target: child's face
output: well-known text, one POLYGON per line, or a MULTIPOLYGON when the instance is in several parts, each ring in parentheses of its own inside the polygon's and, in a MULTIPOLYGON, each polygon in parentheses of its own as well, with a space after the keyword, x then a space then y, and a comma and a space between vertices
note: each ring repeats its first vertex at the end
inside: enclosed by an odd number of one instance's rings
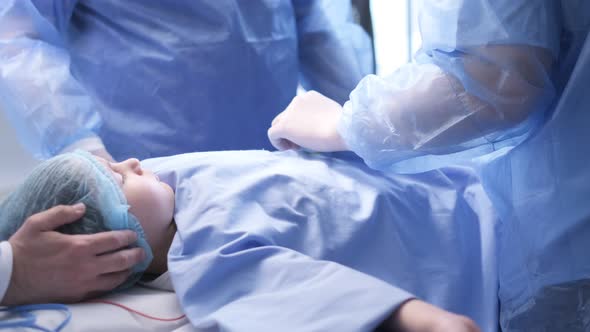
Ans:
POLYGON ((150 171, 142 169, 139 161, 133 158, 119 163, 112 163, 102 158, 96 157, 98 161, 104 165, 108 171, 112 172, 114 178, 121 188, 125 196, 130 207, 130 212, 137 217, 143 228, 148 242, 154 251, 157 247, 158 248, 163 234, 165 234, 173 219, 174 209, 174 193, 171 187, 167 184, 159 180, 159 178, 150 171))

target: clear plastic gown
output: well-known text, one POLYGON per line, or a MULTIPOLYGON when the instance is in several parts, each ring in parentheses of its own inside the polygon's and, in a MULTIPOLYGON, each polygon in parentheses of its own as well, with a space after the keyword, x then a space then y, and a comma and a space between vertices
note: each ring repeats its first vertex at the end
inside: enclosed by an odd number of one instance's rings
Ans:
POLYGON ((371 166, 378 169, 389 169, 401 172, 413 172, 436 168, 446 163, 472 159, 519 143, 542 122, 555 91, 550 74, 551 64, 559 56, 560 16, 559 2, 551 0, 523 1, 454 0, 450 1, 420 1, 420 28, 423 44, 413 63, 405 65, 387 77, 367 76, 355 89, 345 107, 339 130, 349 148, 359 155, 371 166))

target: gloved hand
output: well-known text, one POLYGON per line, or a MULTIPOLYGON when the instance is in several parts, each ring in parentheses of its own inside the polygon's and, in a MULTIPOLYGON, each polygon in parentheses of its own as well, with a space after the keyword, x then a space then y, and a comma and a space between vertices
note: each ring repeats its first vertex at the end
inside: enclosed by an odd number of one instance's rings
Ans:
POLYGON ((348 149, 337 130, 337 126, 342 112, 342 108, 339 104, 315 91, 310 91, 302 95, 295 97, 286 109, 273 120, 271 128, 268 131, 268 136, 273 146, 279 150, 296 149, 301 147, 320 152, 324 152, 343 151, 348 149))
POLYGON ((30 217, 26 220, 21 228, 9 239, 13 252, 13 271, 9 286, 1 305, 17 305, 31 303, 58 302, 76 302, 96 293, 110 291, 125 281, 131 273, 130 268, 142 260, 145 254, 141 248, 123 249, 137 240, 137 235, 132 231, 116 231, 85 235, 65 235, 54 230, 62 225, 76 221, 85 213, 84 205, 58 206, 30 217))

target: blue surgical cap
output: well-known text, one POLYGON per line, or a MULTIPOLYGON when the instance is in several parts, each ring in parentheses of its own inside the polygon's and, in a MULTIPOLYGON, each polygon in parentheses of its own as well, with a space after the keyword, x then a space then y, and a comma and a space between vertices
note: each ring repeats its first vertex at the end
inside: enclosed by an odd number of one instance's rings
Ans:
POLYGON ((142 228, 136 217, 129 212, 129 206, 121 189, 112 176, 91 154, 82 150, 58 156, 43 162, 35 168, 22 185, 7 198, 0 206, 0 240, 7 240, 24 222, 30 216, 58 205, 71 205, 79 202, 86 204, 86 213, 79 221, 59 227, 57 231, 69 234, 88 234, 114 230, 132 230, 137 233, 138 239, 134 246, 143 248, 146 254, 146 258, 132 268, 132 275, 118 289, 126 288, 134 284, 140 277, 153 259, 153 255, 142 228))

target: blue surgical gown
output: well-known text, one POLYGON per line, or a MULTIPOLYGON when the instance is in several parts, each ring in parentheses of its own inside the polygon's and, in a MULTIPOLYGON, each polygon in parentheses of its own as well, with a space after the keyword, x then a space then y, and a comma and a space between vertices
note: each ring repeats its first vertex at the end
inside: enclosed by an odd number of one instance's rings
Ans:
POLYGON ((39 157, 50 157, 77 140, 98 135, 116 160, 131 157, 143 158, 204 150, 271 148, 265 134, 273 117, 285 108, 294 96, 299 82, 307 89, 315 89, 343 103, 361 78, 372 71, 372 54, 369 38, 359 26, 351 22, 350 0, 300 0, 195 0, 98 0, 76 1, 46 0, 2 0, 0 4, 0 102, 23 142, 39 157))
POLYGON ((501 221, 497 229, 500 314, 502 331, 590 331, 590 294, 588 287, 590 276, 590 261, 586 255, 590 250, 590 134, 590 2, 585 0, 452 0, 448 1, 422 1, 421 16, 422 48, 414 62, 383 78, 372 76, 365 78, 353 92, 345 110, 339 129, 350 148, 374 168, 411 173, 462 162, 471 162, 478 171, 501 221))
POLYGON ((494 236, 495 214, 478 180, 470 169, 450 168, 412 176, 387 175, 370 169, 361 162, 293 152, 227 151, 188 154, 147 160, 141 165, 154 171, 176 190, 175 220, 178 230, 168 255, 168 266, 174 288, 185 312, 195 327, 210 331, 371 331, 408 298, 417 297, 451 311, 472 317, 486 332, 497 331, 497 279, 494 236))
POLYGON ((483 183, 498 212, 501 221, 498 226, 499 279, 502 329, 507 332, 554 331, 582 332, 590 330, 590 293, 588 284, 590 280, 590 188, 590 95, 590 1, 562 1, 562 46, 558 61, 554 67, 556 88, 560 95, 551 106, 552 114, 538 132, 505 156, 485 165, 481 170, 483 183))

